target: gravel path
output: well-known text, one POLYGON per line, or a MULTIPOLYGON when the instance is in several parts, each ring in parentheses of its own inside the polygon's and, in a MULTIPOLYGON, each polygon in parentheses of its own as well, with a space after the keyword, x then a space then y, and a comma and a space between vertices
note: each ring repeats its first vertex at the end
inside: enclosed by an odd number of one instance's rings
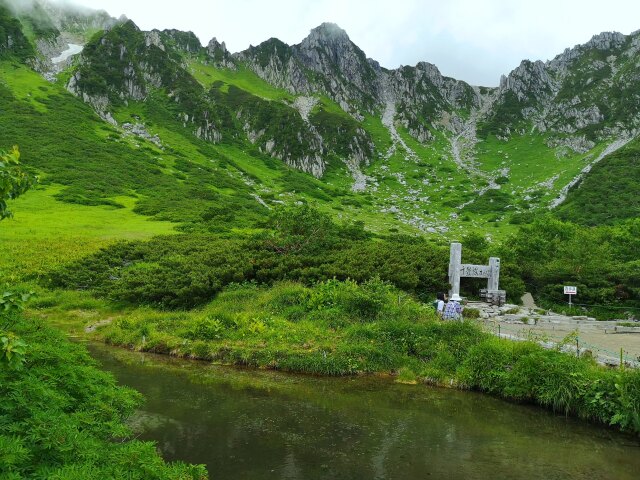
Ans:
MULTIPOLYGON (((625 362, 630 365, 640 367, 640 321, 637 328, 620 328, 617 321, 600 321, 587 317, 572 317, 550 312, 543 314, 537 313, 535 308, 506 305, 500 308, 477 302, 470 302, 467 307, 480 310, 482 323, 487 330, 502 337, 517 340, 530 340, 538 342, 546 348, 558 348, 569 336, 577 336, 577 346, 574 339, 562 349, 574 355, 579 348, 581 355, 588 351, 602 364, 619 365, 621 348, 625 362), (511 313, 518 309, 518 313, 511 313)), ((526 300, 534 305, 533 298, 526 300)))

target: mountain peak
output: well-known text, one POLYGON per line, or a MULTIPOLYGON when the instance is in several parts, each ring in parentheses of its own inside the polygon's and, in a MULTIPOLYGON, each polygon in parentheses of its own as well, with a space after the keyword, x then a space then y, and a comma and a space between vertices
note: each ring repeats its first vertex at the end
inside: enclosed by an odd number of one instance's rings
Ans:
POLYGON ((329 22, 325 22, 313 29, 312 29, 309 35, 305 40, 312 40, 330 42, 341 41, 350 41, 349 37, 346 31, 339 27, 337 24, 329 22))
POLYGON ((617 32, 602 32, 602 33, 595 35, 587 42, 585 46, 595 48, 601 50, 607 50, 618 47, 624 44, 626 36, 621 33, 617 32))
POLYGON ((316 31, 323 34, 331 36, 340 35, 347 35, 346 31, 339 26, 335 23, 331 22, 324 22, 311 31, 316 31))

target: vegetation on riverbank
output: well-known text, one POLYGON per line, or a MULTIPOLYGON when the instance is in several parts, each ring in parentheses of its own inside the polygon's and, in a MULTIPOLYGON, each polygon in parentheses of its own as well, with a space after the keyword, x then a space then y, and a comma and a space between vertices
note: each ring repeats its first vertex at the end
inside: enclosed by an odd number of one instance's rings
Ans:
MULTIPOLYGON (((133 441, 124 421, 141 402, 141 397, 134 390, 116 386, 114 378, 100 370, 82 346, 73 344, 60 333, 40 322, 22 318, 22 309, 33 293, 12 288, 8 284, 0 286, 0 425, 0 477, 10 479, 39 478, 72 480, 106 478, 198 480, 206 478, 206 470, 201 466, 192 466, 180 463, 166 464, 158 454, 153 443, 133 441)), ((35 182, 20 166, 18 149, 8 153, 0 152, 0 220, 12 216, 5 201, 19 197, 35 182)))
POLYGON ((101 371, 96 363, 88 354, 84 346, 72 343, 61 333, 46 326, 41 322, 15 318, 14 332, 25 342, 25 365, 17 369, 0 364, 0 423, 2 430, 0 437, 0 477, 13 479, 32 478, 63 479, 67 480, 121 478, 147 480, 152 479, 199 480, 207 478, 204 467, 179 463, 167 464, 160 457, 153 443, 134 440, 129 429, 124 422, 142 402, 141 395, 129 388, 117 386, 112 375, 101 371))
POLYGON ((214 301, 198 309, 187 312, 162 312, 150 309, 140 309, 117 318, 109 325, 98 329, 98 336, 108 343, 144 351, 209 360, 220 363, 325 375, 344 375, 360 373, 395 372, 403 383, 415 381, 484 391, 513 401, 538 404, 559 412, 618 427, 625 431, 640 433, 640 370, 612 370, 599 366, 590 357, 578 358, 553 350, 546 350, 532 342, 514 342, 496 339, 472 322, 443 322, 436 319, 432 307, 418 302, 377 278, 359 285, 352 281, 329 280, 310 288, 297 283, 286 282, 270 287, 260 287, 254 284, 232 285, 219 294, 214 301))

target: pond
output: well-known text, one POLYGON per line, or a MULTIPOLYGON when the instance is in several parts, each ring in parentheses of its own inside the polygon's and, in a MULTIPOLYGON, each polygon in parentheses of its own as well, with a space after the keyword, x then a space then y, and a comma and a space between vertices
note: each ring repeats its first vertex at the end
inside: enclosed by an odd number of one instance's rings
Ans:
POLYGON ((140 439, 155 440, 165 459, 207 464, 211 479, 533 479, 637 479, 640 471, 640 440, 531 406, 515 405, 477 393, 393 383, 393 379, 379 376, 326 378, 226 367, 92 345, 90 351, 122 383, 145 394, 146 404, 130 421, 140 439))

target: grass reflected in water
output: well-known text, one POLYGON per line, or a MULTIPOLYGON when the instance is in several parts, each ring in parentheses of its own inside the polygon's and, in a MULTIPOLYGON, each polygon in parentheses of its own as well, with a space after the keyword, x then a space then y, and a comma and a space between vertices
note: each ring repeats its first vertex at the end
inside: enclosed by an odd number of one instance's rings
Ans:
POLYGON ((123 384, 136 388, 148 398, 144 408, 131 422, 141 438, 155 440, 166 459, 206 464, 212 479, 285 479, 437 479, 534 478, 557 479, 636 479, 640 467, 639 442, 633 438, 533 407, 513 405, 481 394, 398 384, 389 378, 375 376, 330 378, 286 374, 270 371, 229 368, 147 354, 142 354, 96 345, 90 350, 123 384))

